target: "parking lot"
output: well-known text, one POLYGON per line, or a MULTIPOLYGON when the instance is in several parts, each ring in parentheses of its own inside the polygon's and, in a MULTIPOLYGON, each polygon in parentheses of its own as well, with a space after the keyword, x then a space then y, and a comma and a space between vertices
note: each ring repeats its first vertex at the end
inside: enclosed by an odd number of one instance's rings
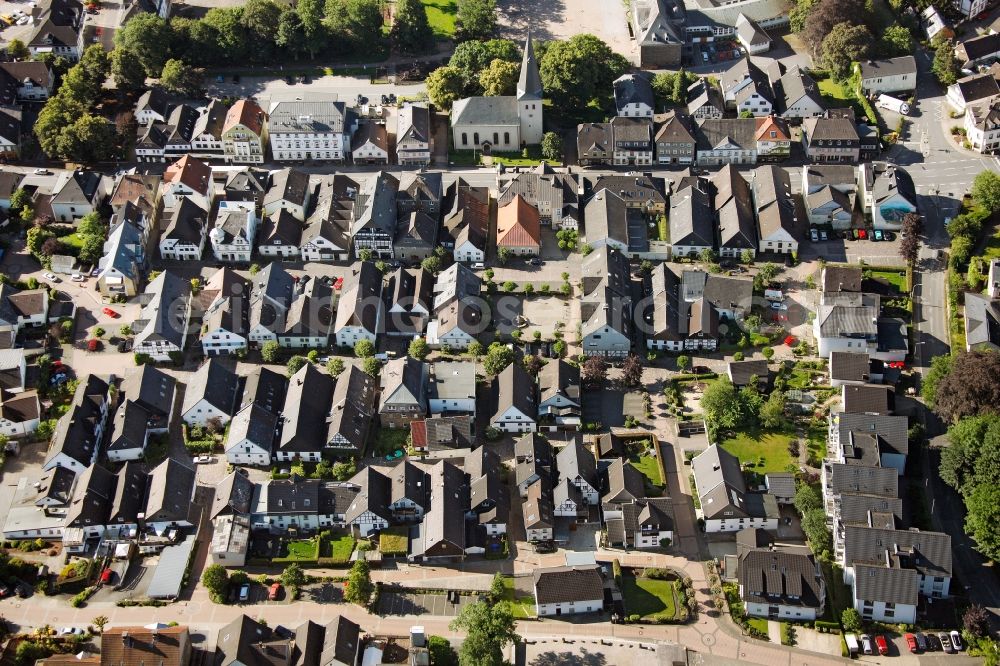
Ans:
MULTIPOLYGON (((4 45, 8 44, 15 39, 19 39, 26 42, 34 27, 29 23, 21 25, 16 25, 7 26, 0 23, 0 40, 4 45)), ((0 1, 0 15, 7 15, 15 18, 19 12, 25 15, 29 15, 36 2, 16 2, 9 0, 0 1)))
POLYGON ((473 603, 479 599, 475 596, 465 595, 459 595, 459 601, 456 605, 448 601, 447 595, 431 593, 414 593, 398 591, 383 591, 379 600, 379 615, 430 615, 448 617, 456 616, 464 606, 473 603))

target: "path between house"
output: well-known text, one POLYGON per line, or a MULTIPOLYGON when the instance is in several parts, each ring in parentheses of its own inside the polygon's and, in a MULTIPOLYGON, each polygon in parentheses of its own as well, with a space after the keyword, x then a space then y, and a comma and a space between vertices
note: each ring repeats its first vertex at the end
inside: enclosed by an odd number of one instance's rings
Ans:
POLYGON ((773 620, 768 620, 768 635, 771 642, 777 645, 781 645, 781 623, 773 620))

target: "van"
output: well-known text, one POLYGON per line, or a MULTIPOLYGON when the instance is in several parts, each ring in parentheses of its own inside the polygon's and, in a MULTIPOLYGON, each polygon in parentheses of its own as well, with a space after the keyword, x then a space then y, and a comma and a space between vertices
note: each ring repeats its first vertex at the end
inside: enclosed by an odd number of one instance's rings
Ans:
POLYGON ((765 299, 773 301, 779 301, 779 302, 784 300, 784 296, 782 290, 768 289, 764 289, 764 295, 765 299))
POLYGON ((848 648, 849 653, 852 658, 857 656, 859 651, 859 647, 858 640, 856 634, 850 633, 844 635, 845 642, 848 648))
POLYGON ((485 264, 482 262, 477 262, 472 264, 473 271, 474 270, 481 270, 485 268, 485 264))

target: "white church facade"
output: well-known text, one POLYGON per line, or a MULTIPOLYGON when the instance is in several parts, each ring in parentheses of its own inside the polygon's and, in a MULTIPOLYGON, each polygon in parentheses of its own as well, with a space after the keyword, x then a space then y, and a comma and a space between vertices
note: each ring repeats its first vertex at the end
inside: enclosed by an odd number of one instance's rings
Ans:
POLYGON ((543 91, 530 33, 525 43, 516 96, 470 97, 456 101, 453 105, 450 118, 453 135, 453 145, 456 150, 474 150, 505 152, 519 152, 524 146, 541 144, 543 134, 543 91))

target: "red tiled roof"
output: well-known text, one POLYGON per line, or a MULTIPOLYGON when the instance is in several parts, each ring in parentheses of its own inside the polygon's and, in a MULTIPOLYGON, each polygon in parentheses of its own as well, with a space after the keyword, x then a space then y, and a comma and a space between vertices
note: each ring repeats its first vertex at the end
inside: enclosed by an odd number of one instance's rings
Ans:
POLYGON ((235 125, 239 124, 244 126, 259 137, 263 127, 265 116, 263 111, 259 105, 252 100, 244 100, 236 102, 227 113, 222 131, 227 131, 235 125))
POLYGON ((755 139, 759 140, 764 137, 767 132, 773 130, 778 133, 777 140, 790 140, 790 134, 787 125, 784 120, 773 116, 768 116, 756 119, 756 128, 755 139))
POLYGON ((411 436, 411 442, 414 448, 421 449, 426 448, 427 444, 426 432, 426 428, 424 420, 415 420, 410 422, 411 436))
POLYGON ((514 199, 498 210, 497 221, 497 246, 518 247, 540 246, 540 215, 537 209, 526 201, 521 195, 517 195, 514 199))
POLYGON ((186 155, 167 167, 164 176, 164 181, 171 183, 179 182, 200 193, 208 193, 211 182, 211 168, 208 164, 189 155, 186 155))

